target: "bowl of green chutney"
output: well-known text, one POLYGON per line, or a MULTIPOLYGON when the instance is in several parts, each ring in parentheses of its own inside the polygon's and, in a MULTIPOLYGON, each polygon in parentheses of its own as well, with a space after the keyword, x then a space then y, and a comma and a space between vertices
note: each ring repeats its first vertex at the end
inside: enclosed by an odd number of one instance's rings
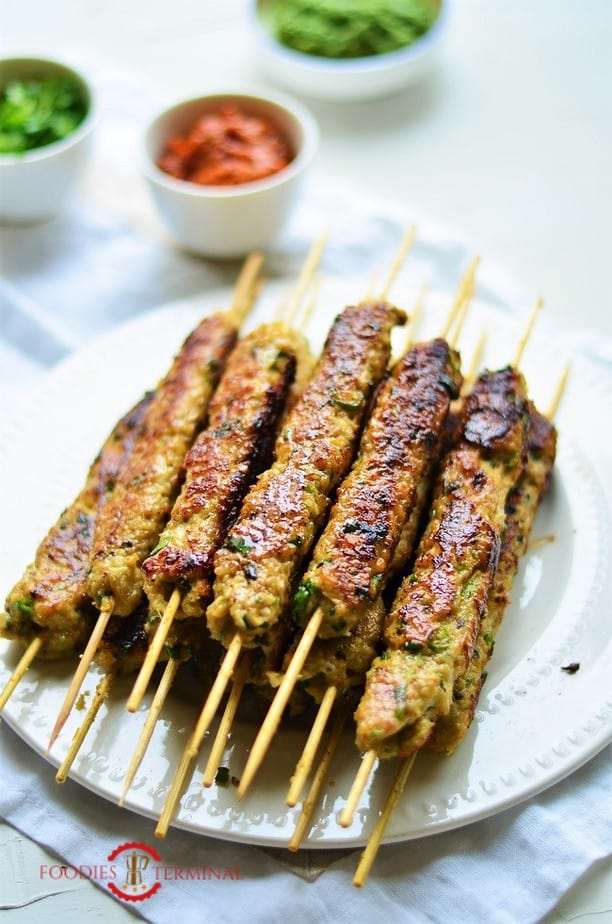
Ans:
POLYGON ((88 162, 95 119, 94 93, 84 76, 66 64, 50 59, 21 57, 0 60, 0 221, 4 223, 32 223, 52 218, 66 206, 75 190, 88 162))
POLYGON ((253 31, 257 60, 269 77, 291 90, 311 97, 332 100, 366 100, 391 95, 419 81, 431 71, 436 62, 448 25, 450 0, 254 0, 251 6, 253 31))

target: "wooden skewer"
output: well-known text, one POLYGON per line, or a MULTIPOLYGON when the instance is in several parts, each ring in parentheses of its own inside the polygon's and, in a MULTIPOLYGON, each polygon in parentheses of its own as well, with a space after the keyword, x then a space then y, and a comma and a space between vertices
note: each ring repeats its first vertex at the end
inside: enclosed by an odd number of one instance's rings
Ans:
POLYGON ((379 296, 381 300, 386 300, 393 285, 414 242, 416 234, 416 226, 411 226, 403 236, 390 268, 386 279, 379 296))
POLYGON ((462 394, 466 394, 472 386, 478 374, 481 364, 488 336, 487 330, 483 330, 475 347, 469 367, 466 371, 464 379, 464 384, 462 390, 462 394))
MULTIPOLYGON (((233 721, 248 675, 250 664, 250 656, 247 652, 243 657, 240 667, 234 679, 232 688, 207 764, 204 775, 203 782, 204 786, 211 786, 215 777, 227 738, 230 732, 233 721)), ((300 326, 305 326, 316 302, 316 289, 314 289, 299 320, 300 326)), ((316 245, 315 253, 320 257, 321 247, 321 239, 316 245)), ((199 731, 196 740, 200 743, 207 729, 203 732, 199 731)), ((288 310, 287 303, 283 304, 283 315, 287 314, 288 310)), ((203 722, 207 722, 209 726, 213 719, 208 720, 208 712, 203 722)), ((221 690, 221 697, 225 691, 221 690)), ((219 696, 217 691, 214 696, 219 696)), ((235 638, 233 644, 237 644, 235 638)))
MULTIPOLYGON (((469 309, 474 291, 475 274, 480 260, 477 256, 471 263, 460 284, 454 304, 444 329, 448 333, 448 328, 456 324, 453 340, 458 338, 469 309)), ((309 737, 304 753, 299 761, 304 763, 299 775, 297 769, 293 779, 297 778, 291 787, 287 799, 287 804, 292 805, 296 802, 303 786, 311 766, 324 730, 324 725, 320 725, 317 716, 309 737), (294 802, 288 801, 296 795, 294 802)), ((351 824, 354 812, 376 760, 374 753, 370 751, 363 759, 349 796, 349 800, 340 817, 340 823, 347 827, 351 824)), ((420 293, 410 325, 413 334, 412 323, 416 314, 418 320, 425 292, 424 287, 420 293)), ((479 363, 484 341, 481 336, 472 364, 479 363)))
POLYGON ((114 607, 114 601, 110 598, 106 598, 103 602, 98 619, 89 639, 71 683, 51 734, 48 746, 48 751, 52 747, 66 722, 78 694, 81 686, 112 615, 114 607))
POLYGON ((127 702, 127 710, 132 713, 137 710, 146 692, 149 682, 162 651, 181 601, 181 591, 175 588, 172 592, 148 649, 127 702))
MULTIPOLYGON (((349 827, 352 822, 356 808, 374 767, 377 758, 374 751, 367 751, 363 757, 357 774, 352 785, 347 801, 339 818, 339 823, 344 827, 349 827)), ((466 373, 464 381, 464 387, 470 388, 477 375, 485 345, 487 335, 484 331, 480 337, 471 360, 470 366, 466 373)))
POLYGON ((288 849, 292 852, 296 852, 299 848, 303 839, 310 827, 312 817, 320 796, 323 785, 327 777, 331 763, 350 711, 344 708, 338 714, 331 730, 328 743, 317 769, 307 796, 305 800, 292 837, 288 844, 288 849))
POLYGON ((563 397, 569 376, 571 365, 567 363, 564 369, 557 385, 546 416, 551 421, 557 414, 561 401, 563 397))
POLYGON ((538 315, 544 304, 544 300, 541 296, 536 302, 528 319, 527 323, 520 341, 512 364, 514 368, 519 368, 529 339, 538 315))
POLYGON ((258 279, 265 257, 261 252, 255 251, 248 256, 242 268, 235 286, 232 301, 228 315, 234 318, 237 326, 241 325, 250 310, 258 290, 258 279))
POLYGON ((15 689, 31 665, 39 651, 43 643, 41 636, 36 636, 30 643, 23 654, 19 662, 0 695, 0 710, 1 712, 15 689))
POLYGON ((232 676, 242 648, 242 643, 240 636, 236 634, 227 650, 212 687, 202 709, 189 744, 190 756, 195 758, 204 736, 208 730, 220 703, 228 683, 232 676))
POLYGON ((213 784, 223 755, 224 750, 249 673, 251 664, 251 652, 247 651, 243 655, 235 674, 232 686, 221 720, 205 769, 203 779, 203 785, 208 788, 213 784))
MULTIPOLYGON (((347 801, 339 817, 340 826, 347 827, 351 825, 357 806, 377 760, 375 751, 368 751, 364 755, 348 796, 347 801)), ((465 377, 465 384, 471 384, 475 380, 487 339, 487 334, 484 330, 478 341, 468 370, 465 377)), ((462 285, 464 297, 467 297, 466 310, 469 305, 470 290, 466 286, 462 285)), ((475 272, 479 258, 476 258, 471 265, 471 269, 475 272)), ((471 278, 473 283, 473 274, 471 278)))
POLYGON ((316 717, 290 782, 290 787, 286 799, 286 804, 290 807, 295 806, 300 797, 313 763, 330 714, 337 695, 337 687, 332 685, 327 689, 319 706, 316 717))
POLYGON ((479 258, 476 258, 474 262, 474 270, 465 289, 464 298, 458 314, 456 317, 452 333, 449 333, 449 341, 454 348, 457 348, 460 337, 471 306, 472 301, 475 291, 475 272, 479 258))
MULTIPOLYGON (((132 713, 137 710, 144 696, 181 602, 181 592, 174 588, 149 647, 127 702, 127 710, 132 713)), ((228 316, 233 317, 237 326, 241 326, 251 308, 259 289, 259 276, 264 260, 263 253, 253 252, 248 257, 241 271, 236 284, 228 316)))
POLYGON ((171 822, 179 799, 181 795, 194 759, 191 755, 189 741, 184 750, 169 794, 160 817, 154 833, 156 838, 164 838, 167 834, 171 822))
POLYGON ((192 763, 195 759, 204 736, 208 730, 223 696, 226 686, 231 678, 242 649, 242 644, 240 636, 236 634, 227 650, 212 687, 202 709, 199 717, 185 747, 155 833, 159 837, 164 837, 170 824, 192 763))
MULTIPOLYGON (((327 721, 338 692, 336 687, 331 686, 326 692, 320 706, 303 751, 292 776, 286 802, 288 806, 293 807, 299 799, 315 758, 319 746, 324 733, 327 721)), ((412 344, 416 330, 420 321, 424 305, 427 287, 423 285, 418 294, 408 323, 405 329, 405 341, 400 351, 402 355, 409 349, 412 344)))
POLYGON ((67 754, 58 770, 55 778, 57 783, 62 783, 66 780, 73 763, 83 743, 85 738, 95 719, 100 708, 108 696, 114 677, 114 673, 108 673, 98 683, 94 697, 83 722, 75 734, 67 754))
POLYGON ((470 291, 480 259, 477 255, 471 262, 464 273, 461 279, 452 305, 442 329, 440 336, 446 339, 449 335, 452 326, 463 305, 467 293, 470 291))
POLYGON ((245 795, 264 758, 281 721, 282 716, 306 659, 323 621, 323 613, 322 609, 317 609, 311 618, 297 646, 291 661, 272 702, 269 710, 260 728, 252 748, 241 778, 237 793, 239 800, 245 795))
POLYGON ((399 769, 393 785, 389 793, 379 820, 362 854, 353 882, 355 886, 362 887, 366 880, 380 845, 390 818, 398 803, 413 765, 416 755, 412 756, 402 762, 399 769))
POLYGON ((300 330, 304 330, 310 322, 312 315, 317 303, 321 280, 319 275, 313 276, 309 298, 305 303, 300 316, 296 318, 296 327, 300 330))
POLYGON ((377 760, 376 753, 372 750, 365 752, 361 760, 359 768, 352 785, 345 805, 339 817, 339 824, 345 828, 351 825, 358 803, 372 772, 374 765, 377 760))
POLYGON ((167 663, 140 735, 127 772, 123 790, 118 804, 122 806, 138 769, 144 757, 157 722, 180 665, 180 661, 170 658, 167 663))
POLYGON ((320 262, 322 254, 327 243, 329 232, 325 231, 313 244, 308 254, 299 276, 293 295, 288 305, 285 317, 287 326, 292 326, 296 314, 311 283, 312 278, 320 262))
MULTIPOLYGON (((112 614, 115 605, 111 597, 104 600, 98 620, 90 637, 61 709, 50 738, 48 749, 52 747, 68 717, 86 673, 96 652, 112 614)), ((228 313, 239 325, 252 305, 257 278, 264 259, 261 253, 255 252, 248 257, 238 279, 234 292, 233 301, 228 313)), ((144 693, 142 682, 138 689, 139 698, 135 696, 131 701, 132 711, 136 708, 144 693)), ((151 660, 145 659, 145 674, 150 669, 152 673, 151 660)), ((180 596, 178 602, 171 598, 174 607, 173 618, 180 601, 180 596)), ((172 619, 167 619, 165 627, 166 631, 172 619)), ((160 636, 159 649, 165 640, 160 636)), ((172 610, 167 606, 167 613, 172 610)))
POLYGON ((412 345, 417 330, 420 323, 425 303, 427 292, 427 286, 423 285, 419 291, 408 322, 405 329, 406 333, 404 352, 412 345))

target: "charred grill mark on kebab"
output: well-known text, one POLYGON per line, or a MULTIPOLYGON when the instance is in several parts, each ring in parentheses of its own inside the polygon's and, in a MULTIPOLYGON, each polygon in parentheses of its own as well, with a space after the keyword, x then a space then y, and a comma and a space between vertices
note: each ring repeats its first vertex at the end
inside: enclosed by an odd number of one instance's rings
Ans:
MULTIPOLYGON (((49 660, 62 658, 79 652, 85 644, 91 630, 95 613, 86 592, 87 574, 90 567, 94 526, 100 511, 113 495, 118 475, 133 446, 152 396, 148 394, 120 420, 106 440, 89 470, 84 486, 71 505, 64 511, 39 545, 34 561, 7 596, 0 633, 3 637, 30 643, 27 654, 49 660)), ((14 675, 2 696, 3 706, 16 685, 14 675)))

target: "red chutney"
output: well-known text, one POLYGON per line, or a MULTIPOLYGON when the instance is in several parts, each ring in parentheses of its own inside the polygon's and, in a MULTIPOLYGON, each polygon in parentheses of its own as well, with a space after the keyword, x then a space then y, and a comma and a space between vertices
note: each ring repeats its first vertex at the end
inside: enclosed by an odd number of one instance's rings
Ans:
POLYGON ((234 105, 226 105, 201 117, 187 134, 172 137, 158 161, 160 169, 176 178, 204 185, 236 185, 253 181, 272 175, 283 169, 294 157, 288 144, 272 121, 265 117, 249 114, 234 105))

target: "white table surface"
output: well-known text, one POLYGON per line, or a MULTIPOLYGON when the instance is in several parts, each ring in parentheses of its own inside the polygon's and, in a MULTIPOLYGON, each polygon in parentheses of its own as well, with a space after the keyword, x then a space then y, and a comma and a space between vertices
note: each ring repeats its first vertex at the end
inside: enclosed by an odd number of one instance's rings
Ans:
MULTIPOLYGON (((323 136, 315 173, 327 179, 336 176, 373 192, 413 204, 429 215, 463 230, 478 252, 504 263, 534 296, 543 292, 555 324, 574 331, 594 330, 612 336, 609 259, 612 252, 612 53, 612 2, 606 0, 454 0, 455 17, 444 57, 434 77, 418 88, 384 101, 339 105, 307 100, 319 122, 323 136)), ((94 51, 166 86, 177 98, 218 85, 256 81, 265 84, 252 59, 243 0, 106 0, 102 3, 79 0, 3 0, 0 15, 0 55, 37 52, 52 55, 65 46, 94 51)), ((85 880, 67 883, 64 892, 38 878, 38 866, 50 859, 45 851, 0 822, 0 868, 12 878, 15 907, 4 913, 9 922, 125 921, 134 916, 85 880), (29 899, 53 892, 32 905, 29 899)), ((612 869, 600 866, 573 889, 545 919, 546 924, 567 921, 612 921, 612 869)))

